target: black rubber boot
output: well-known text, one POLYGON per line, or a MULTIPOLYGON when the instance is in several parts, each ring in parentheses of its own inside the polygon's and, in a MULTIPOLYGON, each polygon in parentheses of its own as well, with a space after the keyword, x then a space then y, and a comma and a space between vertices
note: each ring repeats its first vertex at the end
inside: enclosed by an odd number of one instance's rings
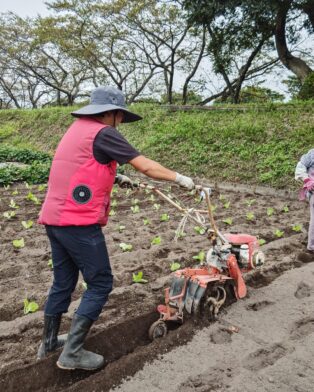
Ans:
POLYGON ((84 350, 83 347, 84 341, 93 323, 93 321, 83 316, 75 314, 73 318, 71 328, 69 333, 67 341, 57 363, 57 366, 62 369, 71 370, 75 369, 94 370, 101 368, 104 364, 104 360, 103 356, 84 350))
POLYGON ((44 328, 42 342, 38 350, 37 355, 37 359, 42 359, 46 357, 50 352, 54 352, 59 348, 63 347, 67 338, 67 334, 58 336, 61 321, 62 313, 55 315, 49 315, 45 314, 44 319, 44 328))

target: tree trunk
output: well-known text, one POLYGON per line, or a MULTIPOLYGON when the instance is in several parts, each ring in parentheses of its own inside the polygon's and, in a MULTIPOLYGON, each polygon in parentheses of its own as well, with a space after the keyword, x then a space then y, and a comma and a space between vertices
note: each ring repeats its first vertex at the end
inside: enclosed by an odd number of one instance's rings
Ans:
POLYGON ((276 21, 275 32, 275 36, 276 46, 279 58, 282 63, 285 67, 291 71, 303 82, 308 75, 313 71, 303 60, 292 55, 287 46, 285 33, 286 21, 287 14, 291 5, 291 1, 284 1, 282 5, 278 10, 276 21))

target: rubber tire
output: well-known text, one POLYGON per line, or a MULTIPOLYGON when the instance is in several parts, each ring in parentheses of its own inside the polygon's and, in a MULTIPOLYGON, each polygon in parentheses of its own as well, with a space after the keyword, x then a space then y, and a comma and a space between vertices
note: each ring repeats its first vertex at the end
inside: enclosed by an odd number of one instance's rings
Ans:
POLYGON ((150 326, 148 334, 151 341, 153 341, 158 338, 162 338, 166 336, 167 334, 167 326, 165 322, 161 320, 159 320, 155 322, 150 326))

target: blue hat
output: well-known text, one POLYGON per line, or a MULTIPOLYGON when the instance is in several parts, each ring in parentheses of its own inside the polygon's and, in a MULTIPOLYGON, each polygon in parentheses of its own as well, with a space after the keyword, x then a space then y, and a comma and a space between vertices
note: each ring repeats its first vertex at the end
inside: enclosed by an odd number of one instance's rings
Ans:
POLYGON ((126 109, 125 99, 124 95, 122 91, 114 87, 105 87, 101 86, 92 91, 89 105, 85 106, 78 110, 71 113, 73 116, 77 117, 95 115, 114 110, 121 110, 124 114, 123 123, 127 123, 137 121, 142 119, 142 117, 126 109))

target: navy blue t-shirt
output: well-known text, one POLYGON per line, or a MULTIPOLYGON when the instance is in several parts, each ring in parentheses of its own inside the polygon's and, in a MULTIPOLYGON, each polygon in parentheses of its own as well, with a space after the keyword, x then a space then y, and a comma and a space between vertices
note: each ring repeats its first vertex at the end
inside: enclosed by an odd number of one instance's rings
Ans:
POLYGON ((121 165, 125 164, 140 155, 139 151, 134 148, 116 128, 112 127, 105 127, 99 131, 94 141, 93 146, 93 153, 95 158, 98 162, 103 164, 107 164, 111 161, 115 160, 121 165))

